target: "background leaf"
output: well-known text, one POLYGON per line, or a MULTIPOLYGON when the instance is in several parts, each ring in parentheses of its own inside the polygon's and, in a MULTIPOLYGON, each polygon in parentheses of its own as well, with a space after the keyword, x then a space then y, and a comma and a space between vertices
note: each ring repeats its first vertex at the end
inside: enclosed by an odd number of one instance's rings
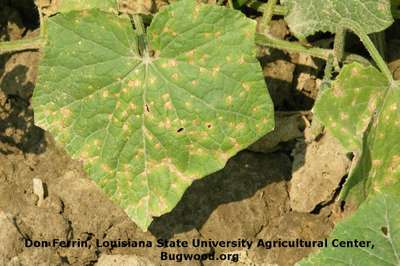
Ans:
POLYGON ((118 17, 96 10, 63 14, 50 18, 48 33, 49 38, 39 69, 39 76, 32 100, 36 124, 51 132, 58 142, 64 144, 66 149, 74 158, 82 159, 89 174, 110 197, 124 208, 129 216, 142 228, 146 229, 154 216, 158 216, 169 211, 176 205, 186 188, 196 179, 221 169, 230 157, 256 140, 274 127, 273 106, 267 92, 261 68, 255 56, 254 34, 256 24, 239 12, 214 5, 198 5, 193 1, 181 1, 166 8, 155 16, 147 34, 151 52, 140 55, 137 48, 138 39, 128 19, 118 17))
POLYGON ((288 6, 289 12, 285 19, 295 36, 302 39, 319 31, 324 32, 330 32, 335 33, 336 29, 343 19, 350 20, 360 25, 363 30, 367 33, 379 32, 385 29, 393 23, 393 19, 391 13, 391 4, 389 0, 307 0, 281 0, 281 3, 288 6))
POLYGON ((387 188, 381 192, 375 195, 362 204, 355 214, 349 218, 337 224, 333 232, 330 237, 331 240, 336 239, 345 241, 350 240, 362 240, 371 241, 374 246, 372 249, 367 247, 349 248, 332 247, 321 249, 319 253, 313 254, 296 265, 304 266, 311 265, 360 265, 373 266, 378 265, 382 266, 389 265, 400 265, 400 185, 391 188, 387 188))

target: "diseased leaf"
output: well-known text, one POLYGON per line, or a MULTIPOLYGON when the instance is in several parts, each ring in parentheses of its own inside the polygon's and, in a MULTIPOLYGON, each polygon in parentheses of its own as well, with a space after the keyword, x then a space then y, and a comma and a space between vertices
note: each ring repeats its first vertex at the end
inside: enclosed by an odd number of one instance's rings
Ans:
POLYGON ((127 213, 141 228, 146 229, 154 216, 159 216, 171 210, 177 203, 185 190, 194 180, 221 169, 230 157, 256 140, 274 127, 273 106, 267 93, 262 71, 256 58, 254 41, 255 23, 236 11, 212 5, 198 5, 193 1, 181 1, 166 8, 155 16, 147 34, 150 52, 138 53, 138 36, 133 32, 130 20, 95 10, 63 14, 49 18, 48 41, 39 69, 39 76, 32 100, 36 124, 51 132, 58 142, 64 144, 66 149, 73 158, 82 159, 89 174, 110 197, 124 208, 127 213))
POLYGON ((357 163, 347 180, 339 196, 343 199, 349 196, 357 204, 361 202, 367 197, 368 193, 380 191, 382 187, 391 185, 400 182, 400 144, 398 140, 400 133, 400 87, 396 84, 389 84, 382 73, 372 67, 365 67, 357 63, 345 66, 333 84, 332 88, 325 91, 317 101, 314 110, 316 116, 339 140, 347 150, 356 153, 357 163))
POLYGON ((311 265, 359 265, 372 266, 379 265, 381 266, 400 265, 400 186, 398 185, 388 189, 388 188, 370 198, 360 206, 356 213, 347 219, 337 224, 332 234, 331 233, 329 244, 334 239, 345 241, 351 240, 366 241, 371 241, 371 247, 358 247, 348 248, 331 246, 327 248, 322 249, 317 253, 311 255, 296 265, 304 266, 311 265))
POLYGON ((336 79, 333 83, 331 89, 324 90, 315 105, 314 110, 317 117, 324 123, 349 151, 354 151, 360 153, 362 149, 362 137, 369 124, 373 114, 382 101, 382 97, 388 87, 388 82, 384 76, 374 67, 365 67, 357 63, 345 65, 336 79))
POLYGON ((324 32, 330 32, 335 33, 337 28, 343 19, 350 20, 360 25, 363 30, 367 33, 379 32, 385 29, 393 23, 393 19, 391 13, 391 5, 390 0, 305 0, 281 0, 281 3, 287 6, 289 10, 289 14, 285 18, 291 30, 296 37, 303 39, 319 31, 324 32))

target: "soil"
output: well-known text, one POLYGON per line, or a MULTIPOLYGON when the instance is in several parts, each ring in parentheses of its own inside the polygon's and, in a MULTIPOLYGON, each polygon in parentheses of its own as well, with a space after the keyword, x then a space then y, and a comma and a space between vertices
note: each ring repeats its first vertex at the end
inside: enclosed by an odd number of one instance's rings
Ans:
MULTIPOLYGON (((98 247, 94 245, 96 240, 124 239, 149 240, 154 241, 158 238, 188 240, 198 238, 206 240, 269 239, 322 239, 328 236, 336 221, 344 215, 335 201, 337 187, 347 173, 350 161, 331 136, 322 133, 313 139, 308 136, 312 119, 311 109, 320 85, 322 63, 307 56, 282 52, 274 49, 263 49, 264 55, 260 58, 270 93, 275 103, 277 129, 229 160, 225 168, 218 172, 196 181, 190 186, 177 206, 169 213, 155 219, 147 232, 142 232, 126 215, 121 209, 112 203, 88 177, 83 170, 80 162, 72 160, 54 141, 50 134, 35 126, 30 100, 34 88, 37 66, 41 54, 37 50, 0 55, 0 243, 0 265, 67 265, 168 265, 160 262, 160 248, 149 249, 98 247), (87 239, 92 245, 88 249, 70 248, 28 248, 23 245, 26 239, 87 239), (315 193, 308 186, 315 183, 315 178, 323 175, 327 181, 308 201, 301 200, 310 196, 302 194, 315 193), (331 164, 333 157, 336 163, 331 164)), ((169 252, 224 253, 238 253, 241 257, 239 265, 292 265, 314 250, 309 248, 289 249, 220 249, 204 248, 198 249, 166 248, 169 252)), ((29 0, 23 4, 0 0, 0 41, 35 37, 37 24, 37 16, 29 0)), ((278 38, 285 38, 289 33, 283 20, 274 20, 271 32, 278 38)), ((229 263, 204 261, 183 264, 188 265, 224 265, 229 263)), ((393 71, 398 71, 398 56, 392 55, 393 71)))

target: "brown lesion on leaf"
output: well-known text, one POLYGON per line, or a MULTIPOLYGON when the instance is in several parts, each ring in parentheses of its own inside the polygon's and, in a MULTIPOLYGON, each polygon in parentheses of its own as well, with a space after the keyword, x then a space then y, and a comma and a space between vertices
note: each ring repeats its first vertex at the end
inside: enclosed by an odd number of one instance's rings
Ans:
POLYGON ((398 172, 400 168, 400 155, 396 155, 394 156, 393 156, 389 164, 388 169, 389 172, 392 173, 398 172))
POLYGON ((355 67, 354 66, 351 70, 351 76, 354 77, 358 76, 360 73, 359 69, 355 67))
POLYGON ((350 117, 349 116, 348 114, 344 112, 340 112, 340 119, 342 120, 346 120, 350 117))
POLYGON ((335 97, 340 97, 344 96, 344 90, 342 86, 338 83, 337 82, 333 84, 332 88, 332 92, 335 97))

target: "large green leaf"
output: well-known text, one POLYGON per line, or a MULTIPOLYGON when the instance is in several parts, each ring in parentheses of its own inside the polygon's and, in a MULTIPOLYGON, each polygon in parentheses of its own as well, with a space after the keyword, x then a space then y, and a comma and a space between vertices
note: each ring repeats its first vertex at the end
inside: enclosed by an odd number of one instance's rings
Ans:
POLYGON ((351 197, 357 204, 363 201, 370 192, 380 191, 382 187, 392 185, 400 182, 400 144, 398 140, 400 135, 400 87, 397 83, 390 84, 381 72, 372 67, 365 67, 356 63, 345 66, 333 84, 332 89, 325 90, 317 101, 314 110, 316 116, 339 140, 347 150, 356 153, 356 163, 341 193, 341 198, 351 197))
POLYGON ((281 0, 281 2, 288 7, 289 13, 285 18, 292 32, 299 38, 304 38, 319 31, 324 32, 330 32, 334 33, 340 25, 343 20, 350 20, 359 25, 367 33, 379 32, 385 29, 393 23, 393 19, 391 13, 391 5, 390 0, 281 0))
POLYGON ((131 22, 126 17, 118 17, 96 10, 58 15, 49 19, 48 40, 39 69, 39 76, 32 100, 36 124, 51 132, 58 142, 64 144, 66 149, 74 158, 82 159, 89 174, 114 201, 120 204, 137 224, 146 229, 154 216, 158 216, 169 211, 176 205, 186 188, 195 180, 222 168, 230 157, 262 136, 273 128, 273 106, 267 93, 262 71, 256 58, 254 41, 255 23, 236 11, 212 5, 198 5, 193 1, 180 1, 157 14, 147 32, 147 36, 151 52, 138 54, 138 36, 133 32, 131 22))
POLYGON ((398 185, 392 188, 386 189, 370 198, 360 206, 356 213, 349 218, 337 224, 328 242, 331 244, 333 239, 337 239, 341 241, 351 241, 355 240, 362 241, 371 241, 370 247, 354 247, 350 248, 342 247, 331 246, 323 249, 297 264, 302 266, 313 265, 338 265, 392 266, 400 265, 400 186, 398 185))

